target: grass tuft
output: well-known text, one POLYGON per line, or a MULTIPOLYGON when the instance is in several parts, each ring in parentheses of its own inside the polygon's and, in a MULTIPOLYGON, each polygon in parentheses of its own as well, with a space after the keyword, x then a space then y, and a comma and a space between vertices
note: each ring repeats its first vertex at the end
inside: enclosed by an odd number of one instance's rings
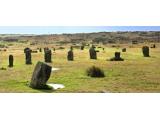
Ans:
POLYGON ((88 76, 93 77, 105 77, 104 71, 98 67, 94 66, 91 67, 86 70, 88 71, 86 71, 88 76))

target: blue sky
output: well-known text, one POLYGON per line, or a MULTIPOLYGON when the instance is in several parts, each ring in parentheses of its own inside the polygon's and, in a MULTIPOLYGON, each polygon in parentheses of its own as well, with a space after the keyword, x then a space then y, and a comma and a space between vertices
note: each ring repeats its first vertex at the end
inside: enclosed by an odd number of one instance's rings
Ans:
POLYGON ((118 31, 160 31, 160 26, 0 26, 0 34, 54 34, 71 33, 85 33, 98 32, 102 32, 107 31, 105 32, 118 31))

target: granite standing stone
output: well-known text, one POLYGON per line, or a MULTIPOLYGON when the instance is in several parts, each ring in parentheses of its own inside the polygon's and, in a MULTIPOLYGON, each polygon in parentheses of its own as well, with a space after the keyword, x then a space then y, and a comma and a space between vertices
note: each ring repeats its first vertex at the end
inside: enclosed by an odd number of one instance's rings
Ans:
POLYGON ((28 48, 24 50, 25 54, 26 65, 27 64, 32 64, 31 55, 31 49, 28 48))
POLYGON ((81 50, 84 50, 84 46, 81 46, 81 50))
POLYGON ((45 49, 45 56, 44 54, 45 62, 50 63, 52 62, 52 54, 51 50, 47 49, 46 51, 45 49))
POLYGON ((8 67, 13 67, 13 64, 14 60, 13 55, 9 55, 9 63, 8 67))
POLYGON ((152 43, 151 48, 156 48, 156 46, 157 45, 153 44, 152 43))
POLYGON ((68 53, 67 57, 68 61, 73 61, 74 59, 73 50, 69 50, 68 53))
POLYGON ((122 61, 125 60, 120 57, 120 54, 121 56, 120 52, 115 52, 115 57, 114 57, 109 60, 114 61, 122 61))
POLYGON ((149 47, 147 46, 143 46, 142 48, 143 56, 145 57, 149 57, 149 47))
POLYGON ((42 48, 39 48, 39 52, 42 52, 42 48))
POLYGON ((97 51, 96 51, 94 46, 93 46, 89 49, 90 59, 97 59, 97 51))
POLYGON ((30 83, 30 87, 37 89, 43 89, 47 88, 47 85, 46 84, 48 80, 50 77, 51 72, 52 68, 52 67, 42 62, 38 62, 35 67, 34 71, 32 75, 32 78, 30 83))
POLYGON ((126 48, 124 48, 123 47, 122 52, 126 52, 126 48))

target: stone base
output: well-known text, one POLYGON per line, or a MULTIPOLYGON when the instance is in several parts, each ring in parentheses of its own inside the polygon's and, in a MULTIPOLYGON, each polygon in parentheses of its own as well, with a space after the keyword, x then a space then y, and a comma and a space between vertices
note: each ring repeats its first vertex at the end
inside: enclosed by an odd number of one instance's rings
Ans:
POLYGON ((120 58, 114 58, 116 57, 112 58, 111 57, 110 61, 124 61, 124 59, 120 58))

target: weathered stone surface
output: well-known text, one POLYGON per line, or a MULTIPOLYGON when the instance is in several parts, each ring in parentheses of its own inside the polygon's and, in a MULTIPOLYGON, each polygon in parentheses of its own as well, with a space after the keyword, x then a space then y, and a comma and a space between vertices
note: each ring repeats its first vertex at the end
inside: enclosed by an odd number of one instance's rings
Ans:
POLYGON ((69 50, 68 53, 67 57, 68 61, 73 61, 74 59, 73 50, 69 50))
POLYGON ((93 46, 89 49, 90 59, 97 59, 97 51, 96 51, 94 46, 93 46))
POLYGON ((115 52, 115 57, 114 57, 109 60, 114 61, 122 61, 125 60, 120 57, 120 52, 115 52))
POLYGON ((43 89, 47 88, 47 85, 46 84, 48 80, 50 77, 52 67, 42 62, 38 62, 35 67, 34 71, 32 75, 32 78, 30 83, 30 87, 38 89, 43 89))
POLYGON ((126 48, 124 48, 123 47, 122 52, 126 52, 126 48))
POLYGON ((31 55, 31 49, 29 48, 25 48, 27 49, 24 49, 25 54, 25 58, 26 64, 32 64, 31 55))
POLYGON ((149 47, 147 46, 143 46, 142 48, 143 56, 145 57, 149 57, 149 47))
POLYGON ((50 63, 52 62, 52 54, 51 50, 48 49, 48 51, 46 48, 44 58, 45 58, 45 62, 50 63))
POLYGON ((13 55, 9 55, 9 63, 8 67, 13 67, 13 64, 14 60, 13 55))

